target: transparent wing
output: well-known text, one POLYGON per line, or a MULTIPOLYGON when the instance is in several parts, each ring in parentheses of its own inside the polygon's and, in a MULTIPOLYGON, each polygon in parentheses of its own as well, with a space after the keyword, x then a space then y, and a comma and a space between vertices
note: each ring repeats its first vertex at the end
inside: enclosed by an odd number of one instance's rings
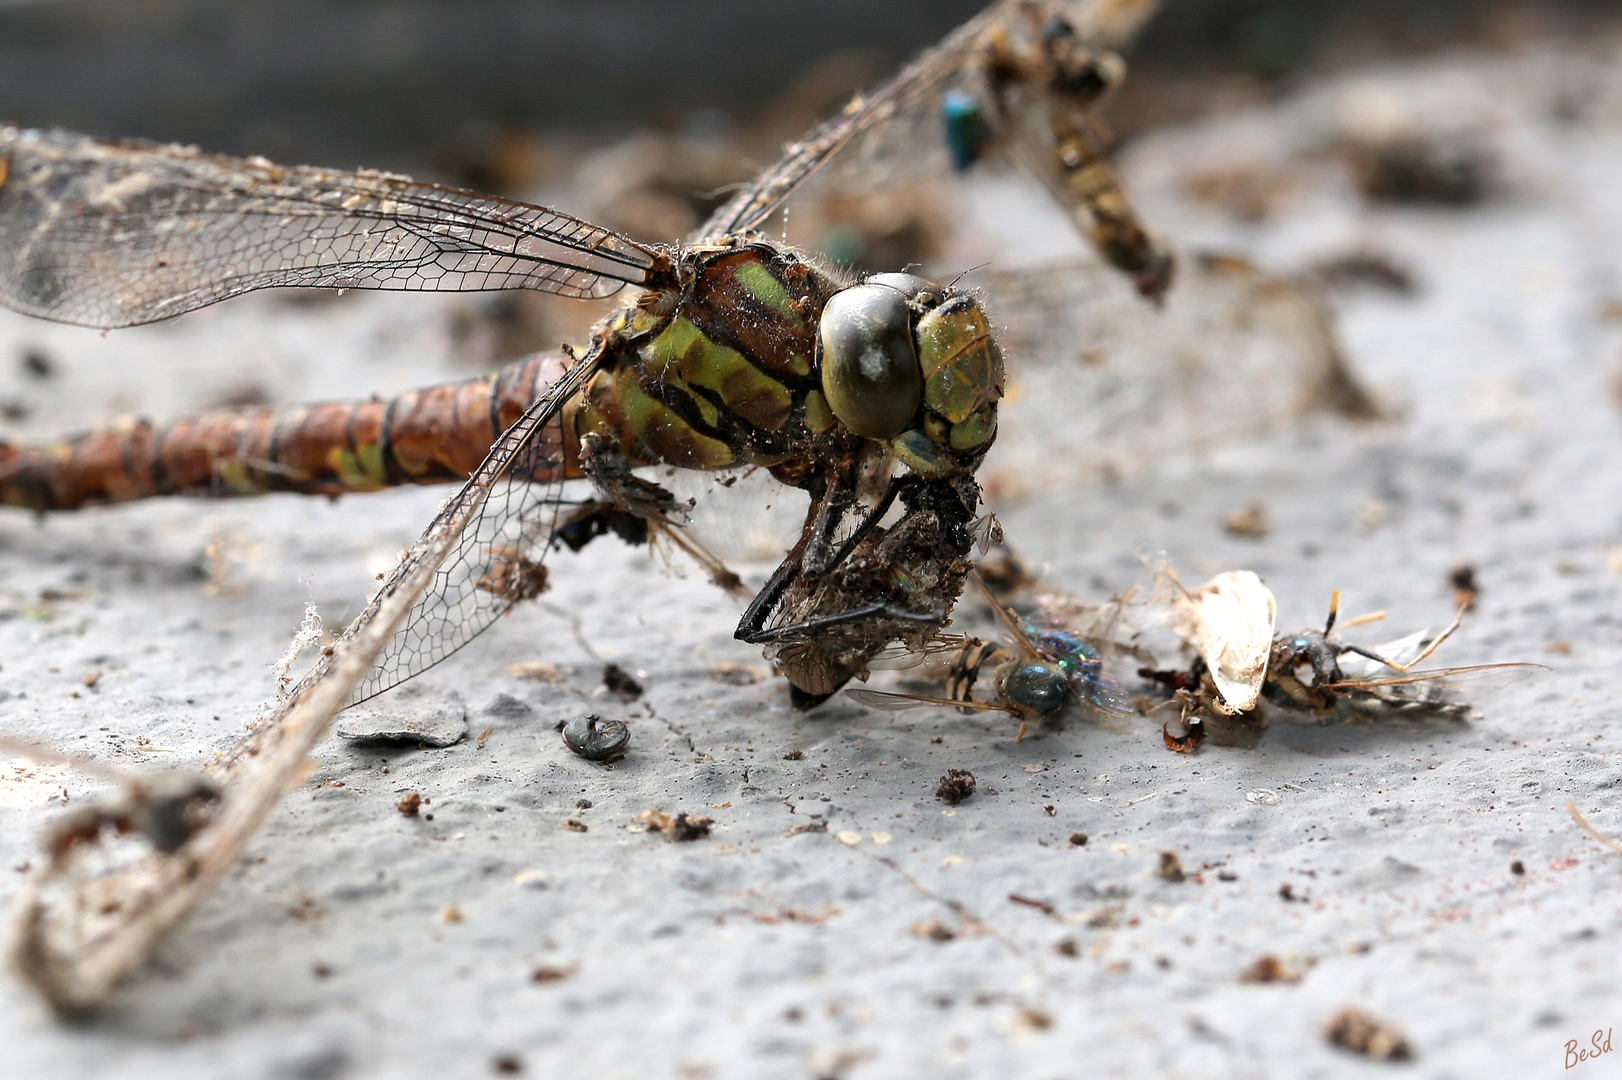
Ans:
POLYGON ((1360 691, 1377 694, 1395 701, 1418 700, 1424 691, 1455 691, 1467 685, 1476 696, 1496 691, 1548 668, 1542 665, 1522 662, 1514 662, 1412 671, 1387 677, 1346 679, 1341 681, 1319 684, 1314 688, 1342 692, 1360 691))
POLYGON ((1337 654, 1337 661, 1344 676, 1352 680, 1377 678, 1395 669, 1408 666, 1416 662, 1422 653, 1437 637, 1436 633, 1427 629, 1422 629, 1398 639, 1367 647, 1368 651, 1384 659, 1386 663, 1348 650, 1337 654))
POLYGON ((599 354, 593 353, 551 386, 498 441, 475 474, 443 508, 423 536, 356 622, 365 623, 422 550, 448 549, 436 573, 349 702, 355 704, 378 695, 451 656, 520 602, 538 596, 547 586, 545 561, 563 501, 561 407, 597 372, 599 354))
POLYGON ((115 328, 158 320, 257 289, 280 286, 452 291, 528 288, 577 298, 606 297, 627 284, 645 283, 666 256, 605 229, 547 209, 373 172, 349 173, 204 154, 187 147, 98 141, 83 135, 3 127, 0 131, 0 302, 28 314, 84 326, 115 328))
MULTIPOLYGON (((922 165, 926 170, 947 163, 937 122, 927 137, 914 138, 929 121, 930 107, 965 64, 971 45, 1011 4, 998 3, 954 32, 873 93, 853 99, 839 115, 816 128, 802 140, 789 146, 782 159, 720 207, 695 235, 699 239, 713 239, 755 227, 778 208, 815 173, 858 138, 868 140, 870 146, 904 145, 929 159, 922 165), (900 130, 880 130, 892 122, 900 124, 900 130)), ((853 155, 859 159, 874 157, 871 153, 853 155)), ((906 155, 890 155, 898 162, 906 155)))
POLYGON ((968 711, 972 710, 1011 713, 1010 709, 1000 704, 976 701, 900 694, 862 689, 846 689, 845 694, 853 700, 867 707, 887 711, 901 711, 928 706, 945 707, 968 711))
MULTIPOLYGON (((872 93, 857 97, 838 115, 787 148, 783 158, 716 211, 694 239, 711 239, 757 227, 814 176, 844 194, 858 195, 918 181, 950 169, 954 152, 946 136, 944 98, 956 90, 987 104, 994 99, 988 80, 1010 74, 994 75, 987 66, 988 52, 998 40, 1042 31, 1048 13, 1063 15, 1082 39, 1107 48, 1127 42, 1157 6, 1157 0, 1066 0, 1034 5, 1026 0, 1002 0, 967 22, 872 93)), ((983 132, 985 154, 995 157, 1003 137, 998 116, 989 113, 981 119, 990 126, 983 132)))

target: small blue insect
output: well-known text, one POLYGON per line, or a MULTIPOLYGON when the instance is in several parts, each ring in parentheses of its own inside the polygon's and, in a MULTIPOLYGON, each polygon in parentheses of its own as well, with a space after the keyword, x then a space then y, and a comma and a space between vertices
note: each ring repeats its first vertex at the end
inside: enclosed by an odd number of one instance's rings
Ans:
MULTIPOLYGON (((934 698, 857 689, 845 691, 849 697, 871 707, 896 711, 931 704, 1008 713, 1020 721, 1019 740, 1024 738, 1030 725, 1053 718, 1068 705, 1076 703, 1096 718, 1116 719, 1133 713, 1127 694, 1105 676, 1096 638, 1083 634, 1053 619, 1019 619, 985 589, 985 594, 1010 639, 1008 644, 987 643, 977 638, 961 639, 948 671, 948 697, 934 698), (973 700, 972 691, 984 670, 994 693, 990 701, 973 700)), ((974 579, 985 588, 977 573, 974 579)))

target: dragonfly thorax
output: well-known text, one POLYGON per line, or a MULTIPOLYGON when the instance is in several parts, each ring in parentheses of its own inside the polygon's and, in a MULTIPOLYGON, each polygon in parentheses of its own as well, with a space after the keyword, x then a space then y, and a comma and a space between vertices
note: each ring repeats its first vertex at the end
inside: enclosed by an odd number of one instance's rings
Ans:
POLYGON ((638 460, 706 470, 745 464, 766 465, 785 478, 817 475, 820 464, 840 460, 864 442, 881 444, 888 453, 925 479, 972 474, 995 436, 997 402, 1003 390, 1003 363, 986 317, 975 297, 909 274, 879 274, 845 286, 787 248, 757 241, 682 250, 670 287, 652 290, 603 324, 610 341, 605 369, 585 395, 576 430, 608 433, 638 460))

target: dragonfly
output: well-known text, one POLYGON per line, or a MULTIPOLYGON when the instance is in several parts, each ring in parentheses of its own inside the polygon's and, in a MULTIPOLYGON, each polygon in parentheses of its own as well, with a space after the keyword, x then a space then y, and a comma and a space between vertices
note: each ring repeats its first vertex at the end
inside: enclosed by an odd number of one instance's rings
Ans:
POLYGON ((1135 710, 1121 687, 1105 673, 1105 654, 1133 650, 1133 646, 1119 642, 1121 614, 1129 598, 1125 596, 1099 608, 1057 595, 1043 596, 1036 612, 1023 618, 1000 599, 978 569, 970 574, 1004 634, 1004 642, 989 642, 973 636, 939 634, 916 657, 919 661, 931 655, 952 654, 946 673, 947 697, 905 694, 859 688, 844 691, 849 698, 871 708, 892 711, 931 706, 951 706, 967 711, 1003 712, 1020 722, 1015 741, 1023 741, 1031 726, 1054 720, 1069 706, 1092 718, 1110 721, 1130 716, 1135 710), (989 698, 975 699, 973 690, 984 672, 991 691, 989 698))
POLYGON ((670 526, 668 499, 603 479, 654 463, 699 470, 758 468, 813 497, 801 539, 746 612, 737 636, 768 648, 802 706, 816 704, 862 668, 863 652, 940 624, 961 588, 961 558, 979 497, 971 476, 995 437, 1002 357, 975 297, 907 275, 846 282, 757 235, 759 227, 832 157, 917 111, 939 111, 953 159, 961 165, 1001 152, 1040 158, 1103 252, 1153 296, 1164 290, 1172 261, 1137 221, 1099 152, 1086 111, 1119 81, 1119 61, 1082 41, 1059 5, 1000 3, 788 152, 782 162, 739 193, 686 245, 644 244, 556 211, 382 175, 287 167, 166 148, 9 129, 0 139, 8 173, 0 187, 0 302, 31 315, 105 329, 158 320, 257 289, 285 286, 453 291, 523 288, 590 300, 633 286, 641 295, 598 325, 582 353, 535 356, 491 375, 372 402, 218 413, 158 428, 146 424, 0 452, 0 501, 43 511, 175 493, 247 495, 284 489, 329 496, 405 483, 469 482, 424 536, 467 535, 356 698, 372 697, 448 656, 546 583, 538 570, 559 530, 560 481, 589 476, 602 496, 571 529, 600 532, 611 511, 670 526), (892 460, 910 470, 862 507, 856 491, 892 460), (906 509, 899 525, 875 532, 876 520, 898 502, 906 509))
POLYGON ((107 330, 157 321, 256 290, 281 287, 431 291, 526 289, 579 299, 605 299, 630 286, 637 295, 597 323, 584 347, 533 357, 486 376, 377 401, 215 413, 169 425, 130 424, 38 447, 0 447, 0 502, 43 512, 171 494, 250 495, 279 490, 332 496, 410 483, 462 482, 361 612, 239 746, 209 768, 220 796, 175 851, 154 850, 121 873, 79 876, 56 862, 23 893, 18 964, 57 1008, 94 1009, 223 874, 282 792, 296 784, 310 749, 338 710, 382 692, 440 662, 549 583, 548 553, 604 534, 680 536, 680 503, 633 470, 655 464, 700 471, 759 470, 811 497, 800 536, 743 613, 736 636, 765 647, 802 708, 824 701, 892 641, 920 646, 944 624, 966 581, 980 494, 974 475, 995 437, 1004 361, 983 308, 970 291, 901 271, 850 280, 763 236, 760 227, 837 154, 921 109, 936 114, 957 165, 1005 153, 1036 164, 1102 254, 1152 299, 1165 293, 1175 264, 1138 221, 1106 162, 1090 111, 1120 79, 1120 62, 1087 42, 1064 4, 1003 0, 792 148, 684 243, 644 243, 555 210, 376 172, 344 172, 211 155, 186 147, 104 141, 72 133, 0 127, 0 303, 37 317, 107 330), (594 485, 591 499, 565 499, 564 484, 582 478, 594 485))

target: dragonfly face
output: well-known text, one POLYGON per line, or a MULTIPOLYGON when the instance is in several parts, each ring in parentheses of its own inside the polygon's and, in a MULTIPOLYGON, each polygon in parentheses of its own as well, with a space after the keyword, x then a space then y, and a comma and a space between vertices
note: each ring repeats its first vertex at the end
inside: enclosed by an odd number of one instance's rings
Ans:
POLYGON ((819 360, 823 393, 835 418, 853 433, 884 442, 893 454, 920 476, 942 477, 974 468, 989 446, 996 429, 996 402, 1002 395, 1004 376, 1002 358, 978 301, 908 273, 878 274, 833 296, 821 317, 819 360))

